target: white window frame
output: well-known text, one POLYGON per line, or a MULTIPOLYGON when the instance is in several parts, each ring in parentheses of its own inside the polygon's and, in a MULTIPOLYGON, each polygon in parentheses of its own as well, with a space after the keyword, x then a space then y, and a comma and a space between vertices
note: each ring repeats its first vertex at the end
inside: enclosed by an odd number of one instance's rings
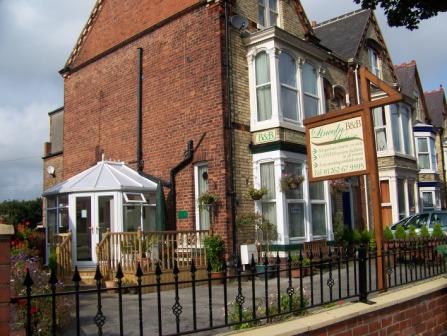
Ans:
POLYGON ((270 1, 268 0, 258 0, 258 8, 263 10, 264 14, 264 24, 263 26, 260 22, 259 13, 258 14, 258 27, 261 28, 268 28, 273 26, 277 26, 279 27, 280 16, 279 14, 280 10, 279 5, 280 7, 280 1, 276 0, 276 11, 272 8, 270 6, 270 1), (277 16, 276 17, 276 23, 274 24, 273 25, 271 21, 270 23, 270 13, 272 13, 277 16))
MULTIPOLYGON (((299 124, 301 119, 301 89, 300 85, 301 81, 299 77, 300 73, 299 71, 300 65, 297 61, 293 55, 286 51, 283 51, 282 53, 289 55, 293 59, 295 63, 295 77, 296 87, 293 87, 287 84, 281 82, 280 76, 278 75, 279 81, 278 80, 279 86, 279 115, 282 116, 283 120, 295 124, 299 124), (282 101, 282 97, 281 93, 283 87, 287 89, 295 92, 297 99, 297 103, 296 108, 297 118, 296 120, 288 118, 283 115, 282 101)), ((278 65, 278 74, 280 70, 281 64, 279 58, 278 65)))
MULTIPOLYGON (((390 123, 390 119, 387 112, 386 107, 380 107, 376 108, 382 110, 383 118, 385 122, 385 125, 376 126, 375 124, 373 125, 374 129, 374 133, 376 141, 376 152, 379 153, 386 153, 390 152, 390 131, 388 127, 390 123), (386 144, 387 148, 382 150, 378 150, 377 147, 377 132, 384 130, 385 132, 386 140, 386 144)), ((371 112, 374 113, 374 110, 371 112)))
POLYGON ((123 195, 126 203, 132 204, 130 203, 137 204, 143 204, 147 203, 145 196, 144 197, 143 193, 128 192, 124 192, 123 195), (130 197, 127 197, 131 195, 137 195, 141 197, 141 199, 139 200, 133 200, 128 198, 130 197))
POLYGON ((302 65, 300 69, 301 80, 301 84, 304 80, 303 73, 302 69, 305 63, 311 66, 315 69, 315 70, 317 74, 316 83, 315 82, 316 87, 317 95, 314 94, 309 92, 305 92, 303 87, 301 87, 302 95, 302 102, 303 107, 302 112, 302 120, 306 119, 305 112, 305 107, 304 103, 305 99, 305 96, 312 98, 317 99, 317 114, 315 115, 320 115, 322 110, 321 103, 322 98, 321 100, 322 93, 321 89, 319 87, 319 82, 322 82, 323 78, 321 78, 320 73, 322 71, 319 71, 318 67, 311 61, 306 60, 302 65))
POLYGON ((413 136, 411 119, 411 109, 402 106, 398 104, 394 104, 396 105, 389 106, 390 114, 391 126, 390 124, 391 131, 390 133, 392 137, 392 150, 396 153, 407 156, 413 157, 413 136), (404 110, 408 115, 408 123, 407 127, 409 132, 407 141, 409 142, 409 151, 410 152, 406 153, 405 146, 404 127, 402 115, 404 110), (402 148, 395 148, 395 135, 393 130, 397 128, 398 132, 400 147, 402 148), (393 113, 397 115, 397 125, 393 125, 393 116, 392 118, 393 113))
POLYGON ((381 79, 383 78, 382 63, 381 57, 379 52, 375 49, 369 46, 368 51, 368 59, 371 70, 371 72, 379 78, 381 79))
POLYGON ((415 136, 416 149, 418 165, 419 166, 420 161, 419 159, 419 155, 422 154, 427 155, 428 153, 430 167, 428 168, 420 168, 420 173, 437 173, 437 168, 436 147, 436 143, 435 139, 433 135, 427 132, 418 132, 415 136), (427 142, 428 152, 420 152, 419 147, 419 139, 426 139, 427 142), (434 152, 432 152, 431 140, 432 142, 433 140, 434 148, 434 152), (434 167, 433 165, 434 162, 434 167))
POLYGON ((436 196, 439 194, 439 190, 435 187, 420 187, 420 194, 421 210, 422 212, 440 210, 439 202, 439 198, 436 196), (424 193, 428 193, 432 195, 433 205, 433 207, 424 207, 423 199, 423 195, 424 193))
MULTIPOLYGON (((201 230, 200 217, 200 209, 198 200, 200 196, 199 193, 199 175, 198 177, 199 168, 204 166, 208 167, 208 163, 207 161, 203 161, 195 164, 194 165, 194 185, 195 205, 195 222, 196 230, 201 230)), ((210 218, 210 228, 212 224, 211 221, 211 216, 210 218)))
POLYGON ((304 113, 304 96, 302 82, 302 63, 307 62, 314 66, 317 72, 317 96, 311 95, 318 100, 318 115, 321 115, 325 109, 323 95, 323 69, 320 62, 313 59, 305 58, 300 52, 285 46, 280 42, 273 40, 269 40, 264 43, 253 48, 247 53, 249 69, 250 103, 251 113, 251 132, 278 127, 282 127, 302 132, 306 131, 303 125, 304 113), (295 61, 296 67, 296 77, 298 96, 298 121, 285 118, 282 113, 281 104, 281 85, 279 75, 279 54, 284 51, 291 56, 295 61), (270 76, 272 111, 272 116, 270 120, 258 121, 257 100, 256 67, 256 55, 263 51, 267 52, 270 60, 270 76))
MULTIPOLYGON (((329 240, 333 238, 331 207, 331 199, 327 181, 323 182, 325 186, 325 201, 315 200, 314 204, 326 204, 325 212, 326 224, 326 235, 322 236, 313 236, 312 232, 311 201, 309 198, 309 187, 307 173, 306 155, 285 151, 278 150, 269 152, 254 154, 253 159, 254 184, 255 188, 260 188, 260 163, 274 162, 275 179, 278 184, 276 191, 276 213, 277 219, 278 239, 277 243, 285 244, 296 243, 306 241, 311 241, 315 239, 320 239, 324 238, 329 240), (287 206, 290 202, 294 203, 294 200, 287 200, 285 194, 278 185, 286 162, 301 164, 303 165, 303 174, 304 178, 303 185, 303 195, 305 204, 304 209, 304 225, 305 237, 289 237, 289 231, 288 210, 287 206)), ((261 214, 261 201, 255 201, 255 210, 261 214)))

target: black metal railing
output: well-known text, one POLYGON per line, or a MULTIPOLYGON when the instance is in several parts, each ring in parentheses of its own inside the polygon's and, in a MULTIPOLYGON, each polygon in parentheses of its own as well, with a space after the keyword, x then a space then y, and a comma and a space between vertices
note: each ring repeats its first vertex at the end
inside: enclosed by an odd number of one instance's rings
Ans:
POLYGON ((253 257, 250 264, 243 266, 238 256, 231 267, 224 266, 219 278, 215 278, 209 265, 203 277, 198 277, 199 272, 193 260, 186 275, 182 274, 175 263, 170 281, 161 281, 167 273, 163 273, 161 267, 157 265, 152 283, 145 283, 151 276, 143 273, 139 264, 135 275, 136 285, 124 286, 125 277, 120 266, 116 274, 116 288, 103 288, 103 277, 98 266, 94 279, 96 283, 95 288, 81 289, 81 277, 76 267, 72 278, 73 290, 61 291, 56 288, 57 280, 55 273, 50 274, 50 293, 32 295, 33 282, 29 270, 24 281, 26 296, 12 298, 12 303, 25 302, 25 327, 28 335, 39 334, 32 310, 34 300, 45 299, 51 304, 51 319, 48 330, 51 335, 66 334, 75 335, 88 334, 103 334, 179 335, 210 331, 223 328, 239 328, 255 326, 284 318, 303 314, 306 310, 320 306, 331 305, 341 301, 357 299, 361 302, 368 302, 369 294, 378 291, 378 260, 381 254, 385 287, 390 288, 440 275, 446 272, 445 258, 436 251, 437 245, 447 244, 447 239, 431 240, 418 240, 388 242, 382 246, 380 255, 375 247, 360 246, 356 248, 329 248, 327 253, 310 254, 305 257, 300 250, 293 258, 291 252, 281 258, 279 254, 270 258, 266 256, 257 263, 253 257), (74 297, 74 306, 71 313, 72 323, 62 331, 59 325, 57 297, 74 297), (131 289, 136 290, 136 297, 124 293, 131 289))

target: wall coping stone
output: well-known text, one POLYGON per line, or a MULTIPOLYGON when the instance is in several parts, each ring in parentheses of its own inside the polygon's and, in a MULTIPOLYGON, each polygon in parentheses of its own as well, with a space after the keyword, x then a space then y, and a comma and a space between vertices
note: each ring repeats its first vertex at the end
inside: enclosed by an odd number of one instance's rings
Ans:
POLYGON ((14 235, 14 227, 11 225, 4 224, 0 224, 0 236, 9 236, 14 235))
POLYGON ((425 296, 430 294, 447 288, 447 276, 441 276, 437 278, 428 280, 418 284, 407 286, 402 289, 398 289, 380 294, 374 297, 370 296, 370 300, 377 303, 371 305, 357 302, 355 303, 348 303, 343 306, 323 311, 299 318, 280 323, 259 327, 244 331, 236 331, 225 334, 234 334, 248 336, 293 336, 319 329, 360 316, 380 310, 425 296))

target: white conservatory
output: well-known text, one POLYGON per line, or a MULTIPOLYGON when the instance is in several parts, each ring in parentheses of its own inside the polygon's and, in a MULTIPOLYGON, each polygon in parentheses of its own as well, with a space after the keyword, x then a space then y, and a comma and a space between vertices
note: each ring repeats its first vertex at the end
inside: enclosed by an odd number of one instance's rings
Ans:
POLYGON ((73 265, 89 267, 97 264, 96 247, 106 232, 135 232, 139 229, 144 232, 162 230, 160 223, 156 218, 157 183, 142 176, 137 172, 121 162, 101 161, 94 166, 67 180, 45 191, 42 196, 46 198, 46 226, 47 256, 56 242, 58 235, 71 231, 72 241, 72 257, 73 265))

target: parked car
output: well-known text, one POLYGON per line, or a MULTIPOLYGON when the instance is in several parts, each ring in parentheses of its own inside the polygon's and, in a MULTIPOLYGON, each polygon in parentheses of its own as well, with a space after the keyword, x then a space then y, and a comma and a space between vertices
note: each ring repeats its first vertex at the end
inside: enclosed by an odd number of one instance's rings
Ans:
POLYGON ((406 231, 410 225, 414 225, 418 233, 423 226, 427 226, 430 232, 432 232, 435 224, 440 222, 443 232, 447 232, 447 211, 433 211, 431 212, 426 212, 415 214, 405 218, 391 226, 390 229, 394 231, 397 227, 397 225, 401 224, 406 231))

